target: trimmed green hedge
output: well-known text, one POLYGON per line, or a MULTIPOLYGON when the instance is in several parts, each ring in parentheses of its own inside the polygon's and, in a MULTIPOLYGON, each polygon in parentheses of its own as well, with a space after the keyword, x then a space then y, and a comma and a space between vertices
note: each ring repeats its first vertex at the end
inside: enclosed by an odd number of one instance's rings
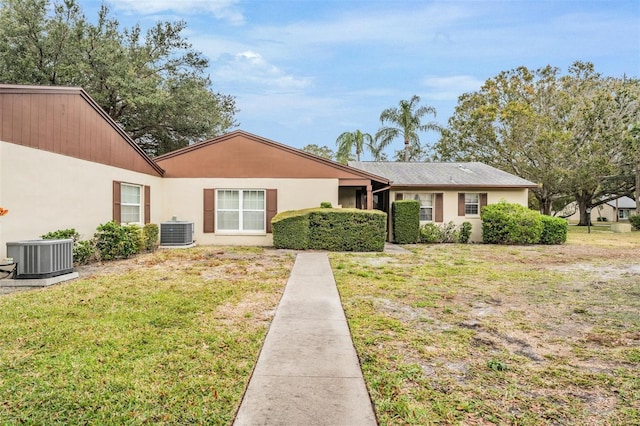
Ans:
POLYGON ((420 205, 418 201, 412 200, 401 200, 392 202, 393 233, 395 242, 401 244, 408 244, 417 243, 420 239, 420 205))
POLYGON ((629 221, 633 227, 637 230, 640 230, 640 215, 630 215, 629 217, 629 221))
POLYGON ((481 214, 483 234, 483 242, 495 244, 561 244, 567 241, 568 224, 565 219, 543 215, 518 204, 502 202, 483 207, 481 214))
POLYGON ((566 220, 562 218, 543 215, 540 216, 543 226, 543 228, 539 243, 551 245, 554 244, 561 244, 567 241, 568 225, 566 220))
POLYGON ((542 234, 543 226, 540 213, 518 204, 502 201, 498 203, 489 205, 483 207, 481 213, 483 236, 483 242, 494 244, 535 244, 539 242, 542 234))
POLYGON ((371 211, 355 209, 314 208, 280 213, 272 219, 273 240, 275 248, 328 250, 335 251, 383 251, 386 238, 386 213, 378 211, 371 211))

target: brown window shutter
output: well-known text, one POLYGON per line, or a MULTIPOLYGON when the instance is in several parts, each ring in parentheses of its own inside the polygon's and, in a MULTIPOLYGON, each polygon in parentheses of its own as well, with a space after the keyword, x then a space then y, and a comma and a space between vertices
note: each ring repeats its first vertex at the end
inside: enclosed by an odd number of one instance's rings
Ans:
POLYGON ((267 189, 266 192, 266 233, 272 233, 271 224, 271 220, 277 213, 277 189, 267 189))
POLYGON ((403 193, 396 192, 395 195, 395 201, 398 201, 403 200, 403 193))
POLYGON ((121 182, 117 181, 113 181, 113 221, 119 224, 121 223, 121 182))
POLYGON ((150 186, 144 186, 144 222, 145 224, 149 224, 151 222, 150 218, 151 214, 151 207, 150 192, 151 194, 150 186))
POLYGON ((465 193, 458 193, 458 216, 465 216, 465 193))
POLYGON ((203 229, 204 233, 215 233, 215 189, 206 188, 204 191, 204 206, 203 229))
POLYGON ((486 206, 488 202, 487 199, 487 193, 481 193, 479 197, 480 209, 479 214, 481 211, 482 207, 486 206))
POLYGON ((436 193, 435 196, 435 208, 434 221, 437 222, 443 222, 443 193, 436 193))

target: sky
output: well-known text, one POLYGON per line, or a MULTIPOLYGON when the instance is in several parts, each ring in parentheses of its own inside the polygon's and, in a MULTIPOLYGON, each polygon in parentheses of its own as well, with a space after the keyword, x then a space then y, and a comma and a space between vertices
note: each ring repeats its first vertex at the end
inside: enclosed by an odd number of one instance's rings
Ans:
MULTIPOLYGON (((239 129, 298 148, 312 143, 336 149, 336 140, 341 133, 357 129, 374 135, 381 125, 379 118, 381 111, 415 95, 421 96, 421 105, 434 106, 438 115, 427 118, 444 126, 454 112, 458 97, 466 92, 477 91, 487 79, 519 66, 535 69, 550 65, 565 71, 575 61, 590 61, 602 75, 617 77, 640 77, 640 1, 536 0, 500 1, 313 0, 103 0, 124 28, 139 23, 143 29, 162 21, 184 20, 187 24, 185 38, 210 61, 209 73, 214 91, 235 96, 239 129)), ((94 21, 102 0, 78 0, 86 16, 94 21)), ((427 132, 420 135, 422 143, 432 144, 438 141, 438 133, 427 132)), ((403 146, 399 140, 389 148, 389 154, 403 146)))

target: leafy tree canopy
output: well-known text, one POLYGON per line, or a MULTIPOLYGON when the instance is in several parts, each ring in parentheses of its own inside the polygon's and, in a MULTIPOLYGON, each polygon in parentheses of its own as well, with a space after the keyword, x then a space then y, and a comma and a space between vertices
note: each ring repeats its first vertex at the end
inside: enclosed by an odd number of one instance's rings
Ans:
POLYGON ((343 132, 337 139, 336 142, 338 149, 336 156, 337 161, 345 164, 349 161, 354 159, 353 152, 355 149, 355 159, 360 162, 361 155, 366 149, 373 153, 375 149, 373 145, 374 141, 372 136, 368 133, 364 133, 359 130, 343 132))
POLYGON ((489 78, 478 92, 462 94, 455 111, 435 148, 438 160, 481 161, 540 184, 533 192, 541 211, 546 214, 550 213, 555 202, 571 198, 577 201, 586 224, 586 209, 618 196, 628 194, 633 188, 632 168, 625 142, 629 137, 628 126, 640 111, 638 103, 639 85, 637 80, 601 77, 590 63, 576 62, 569 69, 567 75, 561 75, 559 69, 549 66, 532 71, 524 67, 502 72, 494 78, 489 78))
POLYGON ((333 150, 326 146, 320 146, 316 144, 308 144, 302 148, 302 152, 303 151, 331 160, 335 160, 335 154, 333 150))
POLYGON ((143 34, 139 25, 122 29, 118 21, 109 15, 109 9, 103 4, 94 23, 87 20, 76 0, 55 1, 52 8, 49 0, 0 0, 0 73, 0 81, 5 83, 47 85, 79 86, 85 89, 101 106, 149 155, 159 155, 220 134, 237 125, 233 116, 237 112, 234 97, 213 92, 209 78, 204 74, 209 62, 188 43, 182 34, 187 24, 183 21, 158 23, 143 34))
MULTIPOLYGON (((423 123, 423 117, 433 114, 435 117, 436 109, 430 106, 419 105, 420 101, 420 97, 415 95, 409 100, 400 100, 398 107, 384 109, 380 115, 380 119, 382 126, 375 135, 375 148, 373 151, 379 153, 393 141, 399 137, 403 138, 404 144, 404 161, 418 161, 422 159, 426 148, 421 145, 419 136, 419 132, 425 132, 429 130, 440 131, 440 126, 434 122, 423 123)), ((396 159, 399 155, 396 152, 396 159)))

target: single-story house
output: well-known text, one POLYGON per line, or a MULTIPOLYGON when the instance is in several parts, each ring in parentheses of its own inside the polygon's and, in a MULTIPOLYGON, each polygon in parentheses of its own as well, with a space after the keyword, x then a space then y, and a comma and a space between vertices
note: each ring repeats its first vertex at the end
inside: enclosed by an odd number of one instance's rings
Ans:
POLYGON ((277 212, 319 206, 321 202, 330 202, 335 206, 389 210, 391 200, 418 197, 423 205, 422 219, 438 222, 470 220, 474 225, 474 236, 478 239, 480 206, 503 199, 527 205, 527 189, 531 183, 478 163, 444 164, 368 163, 340 164, 243 131, 236 131, 151 159, 100 107, 84 90, 77 88, 41 86, 0 85, 0 206, 10 211, 0 219, 0 260, 6 256, 6 243, 38 238, 45 233, 74 227, 85 240, 92 237, 98 225, 113 220, 122 223, 162 223, 175 219, 194 223, 194 239, 200 244, 272 245, 270 220, 277 212))
MULTIPOLYGON (((636 207, 636 203, 634 199, 626 196, 622 196, 613 200, 608 201, 595 207, 591 210, 591 223, 602 222, 628 222, 629 216, 635 214, 636 207)), ((565 208, 562 212, 572 212, 572 214, 566 218, 571 221, 579 221, 580 217, 580 213, 578 210, 575 201, 565 208)))
MULTIPOLYGON (((480 211, 483 206, 504 200, 511 203, 516 203, 526 206, 528 202, 528 189, 538 187, 534 183, 479 162, 442 163, 436 162, 349 162, 349 166, 377 175, 384 176, 391 181, 389 191, 379 194, 374 200, 374 207, 389 212, 393 201, 410 199, 419 201, 421 206, 420 217, 421 224, 432 222, 438 224, 453 222, 458 225, 466 221, 472 224, 472 241, 482 241, 480 211)), ((392 239, 392 230, 390 222, 389 233, 392 239)))

